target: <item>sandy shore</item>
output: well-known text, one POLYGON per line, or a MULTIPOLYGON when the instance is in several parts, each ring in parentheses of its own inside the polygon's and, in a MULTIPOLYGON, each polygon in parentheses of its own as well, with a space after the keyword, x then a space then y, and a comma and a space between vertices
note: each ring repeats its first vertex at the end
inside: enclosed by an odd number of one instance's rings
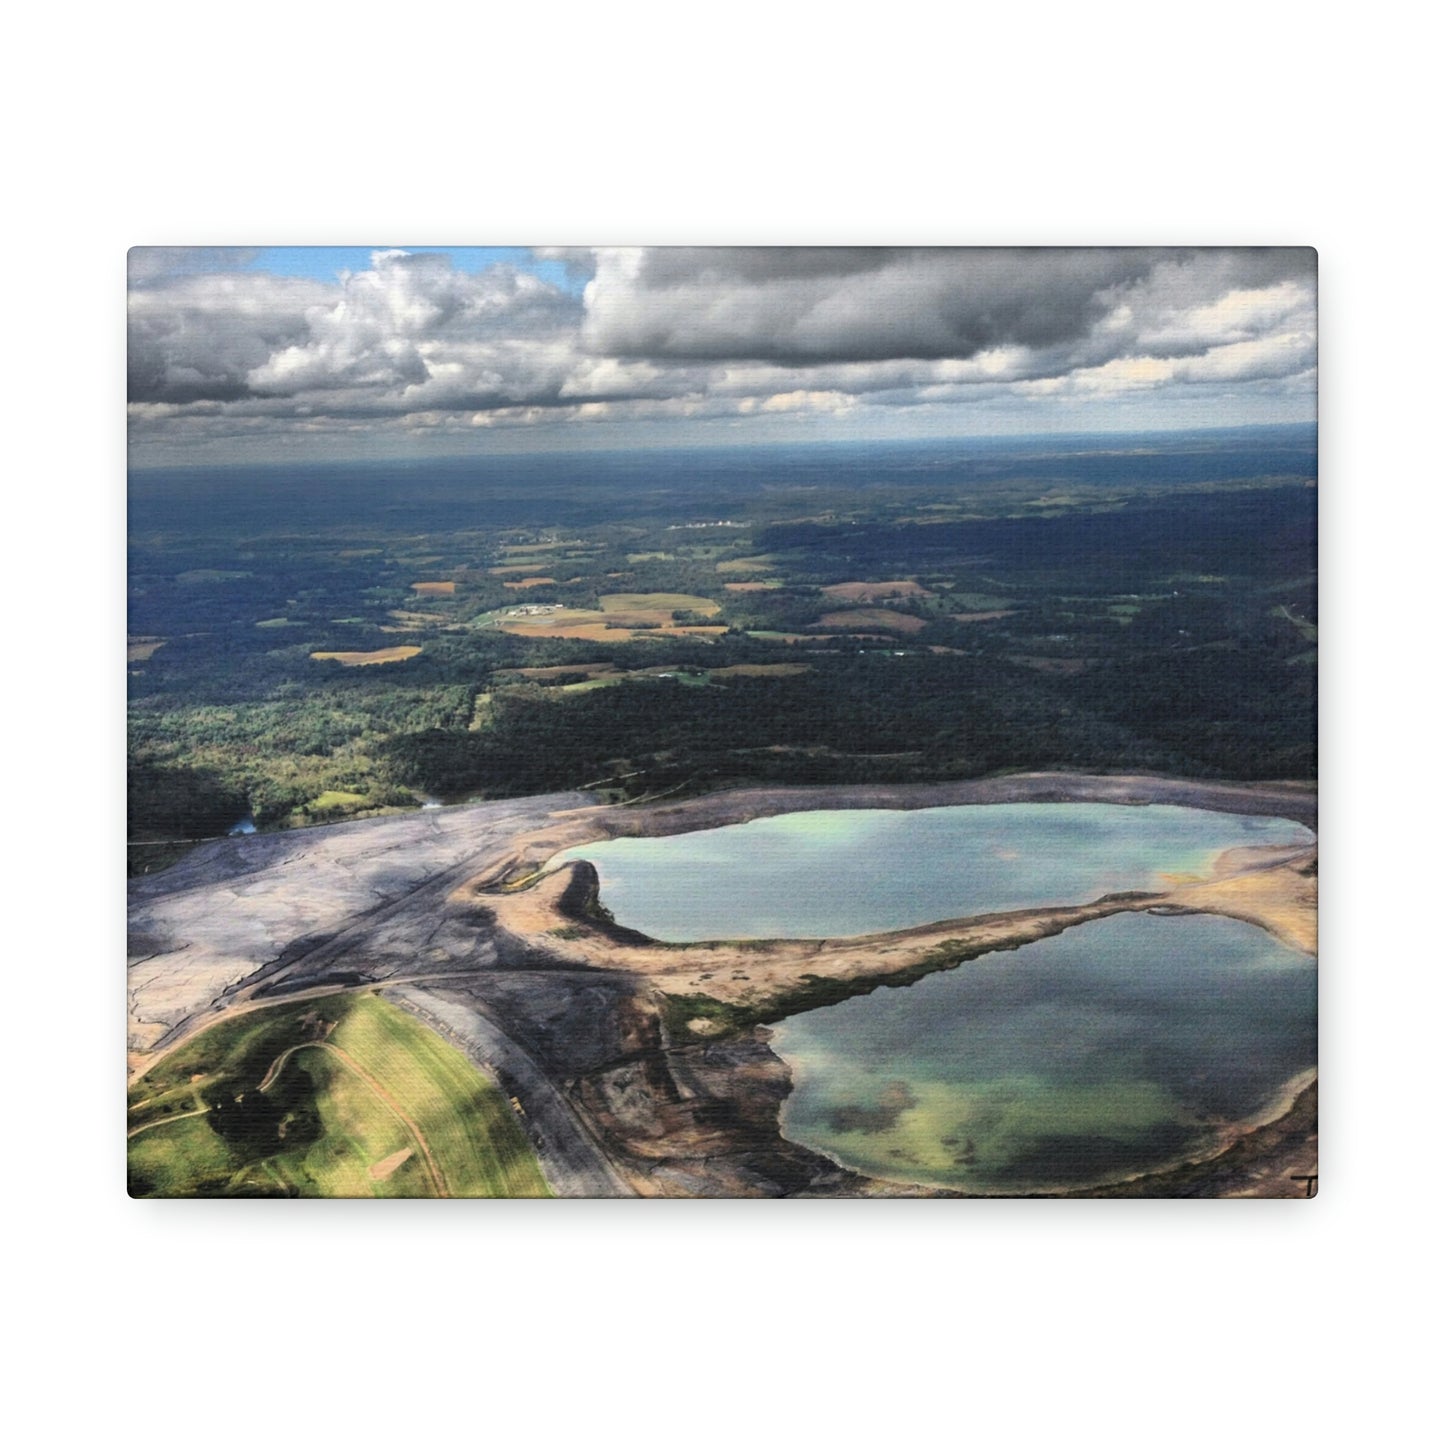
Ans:
POLYGON ((718 940, 684 945, 660 943, 616 926, 597 911, 597 874, 590 862, 570 862, 514 890, 494 882, 474 882, 457 891, 451 902, 479 909, 516 954, 562 966, 615 970, 648 977, 655 987, 675 999, 710 1000, 724 1007, 714 1012, 690 1003, 694 1016, 686 1026, 697 1037, 715 1036, 727 1027, 779 1018, 800 1008, 889 984, 901 984, 987 953, 1014 948, 1118 912, 1217 913, 1251 922, 1303 952, 1315 952, 1314 850, 1291 850, 1285 858, 1250 856, 1280 851, 1237 849, 1220 858, 1215 878, 1162 891, 1111 894, 1082 905, 979 915, 890 932, 835 939, 718 940))
MULTIPOLYGON (((902 986, 926 974, 1123 911, 1212 912, 1244 920, 1311 954, 1316 948, 1315 848, 1233 849, 1218 856, 1211 878, 1181 879, 1157 891, 1109 895, 1079 906, 983 915, 855 938, 661 944, 613 924, 597 906, 596 872, 585 862, 547 871, 559 850, 619 836, 668 836, 794 811, 1019 802, 1155 803, 1292 819, 1315 828, 1315 790, 1299 783, 1221 784, 1138 775, 1023 774, 938 785, 753 789, 639 806, 600 806, 576 792, 208 844, 168 872, 131 885, 131 1064, 142 1070, 177 1042, 236 1011, 351 988, 426 989, 430 1016, 445 1006, 485 1021, 487 1062, 506 1068, 525 1104, 564 1142, 590 1137, 603 1155, 557 1149, 558 1192, 684 1195, 938 1193, 863 1180, 780 1138, 776 1114, 791 1085, 786 1066, 768 1051, 766 1021, 882 986, 902 986)), ((1227 1144, 1249 1167, 1150 1179, 1128 1192, 1291 1192, 1314 1144, 1294 1108, 1227 1144)))
POLYGON ((689 1021, 697 1037, 722 1032, 718 1018, 775 1019, 820 997, 830 999, 892 982, 902 983, 984 953, 1015 947, 1123 911, 1212 912, 1259 925, 1293 948, 1313 954, 1317 944, 1316 848, 1236 848, 1220 853, 1208 880, 1189 879, 1161 891, 1112 894, 1082 905, 988 914, 851 938, 718 941, 684 945, 664 944, 613 925, 598 908, 596 871, 585 861, 546 870, 556 853, 589 841, 625 836, 654 837, 707 829, 790 811, 875 807, 922 808, 966 803, 1053 802, 1167 803, 1210 810, 1288 817, 1314 827, 1314 791, 1290 784, 1213 784, 1144 776, 1108 777, 1062 774, 1028 774, 954 784, 810 789, 744 790, 648 808, 583 809, 554 815, 545 827, 517 836, 512 855, 463 885, 448 900, 454 906, 477 909, 516 951, 567 966, 619 970, 648 977, 669 996, 711 999, 725 1009, 689 1021))
POLYGON ((1047 772, 938 783, 736 789, 675 802, 587 807, 554 813, 548 826, 517 836, 514 855, 488 874, 487 882, 518 882, 541 868, 555 853, 586 843, 621 837, 659 837, 722 827, 791 812, 854 809, 911 810, 969 804, 1028 803, 1103 803, 1137 806, 1163 804, 1209 811, 1289 818, 1314 831, 1318 822, 1315 786, 1296 782, 1228 783, 1172 778, 1149 774, 1101 775, 1047 772))
MULTIPOLYGON (((891 932, 837 939, 717 940, 692 944, 664 944, 615 925, 598 905, 598 875, 586 861, 545 868, 556 852, 594 838, 669 835, 810 808, 929 807, 966 802, 1081 801, 1143 804, 1161 802, 1221 811, 1288 816, 1312 828, 1316 818, 1313 790, 1283 785, 1207 785, 1144 777, 1099 779, 1056 775, 1030 775, 981 783, 930 787, 752 791, 645 809, 580 810, 518 840, 514 859, 463 885, 448 901, 483 915, 504 957, 533 966, 607 970, 645 978, 654 990, 665 1035, 674 1044, 765 1037, 767 1022, 879 987, 905 986, 921 976, 1121 912, 1214 913, 1260 926, 1291 948, 1313 955, 1317 948, 1317 849, 1313 846, 1236 847, 1217 854, 1209 879, 1182 878, 1159 890, 1106 895, 1086 904, 974 916, 891 932)), ((1128 1183, 1079 1193, 1301 1197, 1298 1176, 1315 1173, 1314 1071, 1290 1082, 1257 1116, 1220 1131, 1210 1155, 1128 1183)))

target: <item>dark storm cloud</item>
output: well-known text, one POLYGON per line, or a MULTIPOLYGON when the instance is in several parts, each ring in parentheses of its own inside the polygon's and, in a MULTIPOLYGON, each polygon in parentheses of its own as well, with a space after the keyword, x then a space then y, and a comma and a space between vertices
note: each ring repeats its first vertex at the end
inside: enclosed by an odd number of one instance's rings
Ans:
POLYGON ((697 360, 765 360, 788 364, 916 358, 966 358, 1000 345, 1049 346, 1081 336, 1105 309, 1101 294, 1109 287, 1147 275, 1151 258, 1142 252, 1022 252, 1017 250, 824 252, 650 253, 632 269, 625 255, 600 262, 595 296, 589 294, 588 343, 606 353, 697 360))
POLYGON ((711 284, 743 283, 753 285, 775 280, 798 280, 847 276, 879 270, 912 253, 898 248, 842 247, 740 247, 736 248, 672 247, 643 251, 637 277, 643 288, 656 290, 700 282, 711 284))
MULTIPOLYGON (((583 337, 592 350, 611 355, 699 361, 764 360, 786 365, 903 359, 967 359, 996 348, 1015 346, 1038 350, 1084 343, 1133 290, 1172 273, 1178 304, 1231 287, 1259 287, 1306 271, 1309 252, 1180 252, 1138 249, 823 249, 781 249, 619 251, 600 253, 583 337)), ((1133 328, 1122 327, 1115 343, 1129 341, 1133 328)))

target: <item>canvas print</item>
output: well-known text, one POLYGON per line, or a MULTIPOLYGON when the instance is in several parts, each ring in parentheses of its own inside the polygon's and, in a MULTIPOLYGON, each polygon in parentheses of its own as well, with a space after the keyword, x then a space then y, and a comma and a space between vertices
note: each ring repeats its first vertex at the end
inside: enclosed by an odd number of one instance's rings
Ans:
POLYGON ((1311 1198, 1318 1190, 1316 927, 1316 254, 1309 248, 138 247, 128 254, 128 1187, 132 1197, 1311 1198))

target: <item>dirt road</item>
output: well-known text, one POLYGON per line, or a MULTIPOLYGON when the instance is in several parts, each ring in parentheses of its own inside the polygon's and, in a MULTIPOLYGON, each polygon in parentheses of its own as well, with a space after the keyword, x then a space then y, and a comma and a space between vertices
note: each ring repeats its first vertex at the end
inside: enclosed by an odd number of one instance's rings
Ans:
MULTIPOLYGON (((512 889, 564 848, 602 837, 671 835, 791 811, 1008 802, 1157 803, 1291 818, 1315 827, 1315 791, 1302 784, 1219 784, 1167 778, 1021 774, 941 785, 752 789, 644 806, 602 807, 584 792, 471 805, 295 832, 220 840, 130 887, 129 1038, 139 1073, 196 1030, 233 1013, 346 989, 373 989, 394 998, 467 1053, 516 1097, 549 1184, 559 1195, 626 1195, 642 1179, 652 1192, 857 1192, 854 1182, 812 1173, 808 1157, 790 1158, 786 1179, 776 1169, 783 1150, 772 1111, 788 1089, 786 1070, 766 1050, 765 1035, 714 1042, 713 1017, 677 1018, 676 999, 701 994, 755 1015, 770 1001, 788 1001, 804 969, 821 989, 873 985, 892 968, 935 967, 928 950, 961 940, 959 924, 861 940, 807 941, 729 953, 727 977, 698 953, 655 948, 556 911, 558 883, 519 893, 512 889)), ((1315 887, 1312 868, 1299 855, 1267 869, 1255 864, 1169 895, 1124 896, 1074 909, 968 920, 981 952, 1127 907, 1232 913, 1312 948, 1315 887)))
POLYGON ((562 1094, 532 1056, 487 1015, 474 999, 449 996, 444 985, 410 985, 388 990, 385 995, 436 1030, 494 1078, 507 1080, 507 1087, 525 1101, 521 1124, 536 1153, 549 1187, 560 1197, 622 1197, 633 1193, 562 1094))
POLYGON ((222 839, 198 849, 170 870, 133 881, 129 888, 128 988, 130 1048, 142 1053, 156 1049, 177 1027, 221 1000, 252 996, 259 987, 303 976, 308 982, 355 982, 393 972, 418 973, 487 965, 485 941, 473 931, 449 934, 439 928, 438 902, 459 881, 507 857, 516 833, 544 825, 554 812, 587 806, 588 795, 569 793, 372 819, 322 828, 222 839))

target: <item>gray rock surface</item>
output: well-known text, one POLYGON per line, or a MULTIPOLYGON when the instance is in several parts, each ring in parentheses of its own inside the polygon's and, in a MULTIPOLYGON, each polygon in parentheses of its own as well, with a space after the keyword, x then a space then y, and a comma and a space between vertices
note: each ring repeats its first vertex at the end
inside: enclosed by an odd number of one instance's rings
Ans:
POLYGON ((373 980, 473 971, 495 962, 485 932, 443 906, 448 894, 462 882, 505 858, 515 834, 542 824, 554 813, 586 806, 592 801, 586 794, 564 793, 386 817, 280 834, 240 836, 208 843, 162 874, 135 880, 129 890, 128 982, 130 1047, 142 1051, 167 1045, 218 1003, 266 993, 273 997, 330 979, 373 980))

